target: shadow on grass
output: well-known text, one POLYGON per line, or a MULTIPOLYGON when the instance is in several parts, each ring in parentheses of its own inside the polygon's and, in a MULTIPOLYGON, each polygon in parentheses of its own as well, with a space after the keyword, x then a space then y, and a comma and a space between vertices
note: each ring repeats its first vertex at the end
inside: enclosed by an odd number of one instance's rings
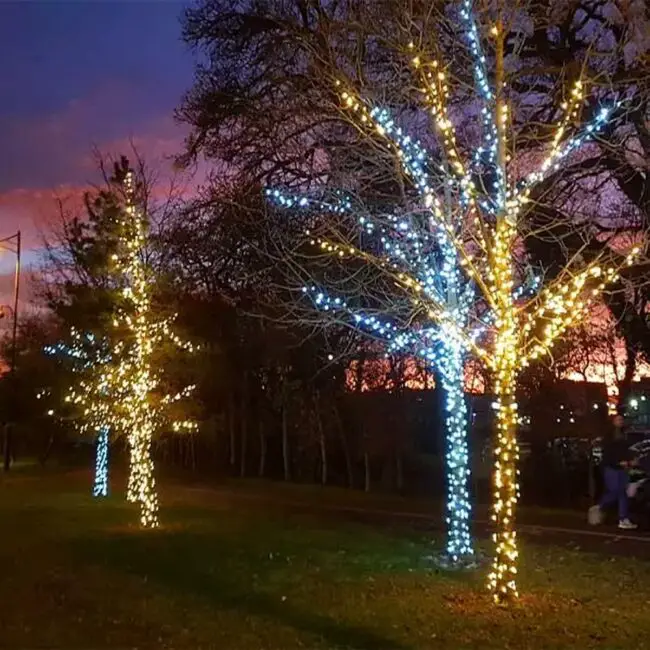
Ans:
MULTIPOLYGON (((112 571, 116 570, 146 578, 149 584, 156 583, 178 594, 182 592, 202 598, 208 604, 224 609, 273 620, 307 634, 322 638, 330 646, 361 650, 408 650, 411 646, 389 639, 370 629, 338 620, 302 607, 296 607, 281 599, 281 594, 258 591, 248 586, 254 582, 254 575, 262 585, 278 567, 271 565, 260 557, 258 545, 246 548, 246 539, 185 531, 170 531, 147 534, 115 532, 84 539, 77 538, 71 543, 76 561, 92 565, 100 565, 112 571)), ((319 607, 307 583, 300 584, 302 601, 319 607)), ((286 571, 301 571, 298 567, 287 567, 286 571)), ((292 584, 296 585, 295 576, 291 576, 292 584)))

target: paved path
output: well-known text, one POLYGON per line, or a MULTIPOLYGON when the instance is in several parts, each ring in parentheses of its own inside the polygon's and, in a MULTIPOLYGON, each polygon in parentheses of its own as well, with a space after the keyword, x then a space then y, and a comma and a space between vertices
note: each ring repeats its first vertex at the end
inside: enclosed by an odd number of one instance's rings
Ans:
MULTIPOLYGON (((430 513, 398 509, 368 507, 356 505, 352 506, 319 502, 312 498, 294 498, 269 492, 265 493, 228 487, 184 487, 189 493, 200 493, 207 497, 213 496, 221 501, 225 500, 242 505, 261 506, 282 512, 298 512, 371 525, 384 528, 399 528, 407 530, 438 532, 442 529, 440 517, 430 513)), ((534 521, 535 513, 522 508, 522 520, 517 527, 520 535, 537 543, 551 544, 611 555, 627 555, 650 560, 650 533, 643 531, 619 531, 613 526, 589 527, 579 514, 558 511, 556 516, 546 511, 543 516, 539 515, 539 522, 534 521)), ((482 537, 488 537, 490 533, 490 522, 486 519, 479 518, 474 521, 475 532, 482 537)))

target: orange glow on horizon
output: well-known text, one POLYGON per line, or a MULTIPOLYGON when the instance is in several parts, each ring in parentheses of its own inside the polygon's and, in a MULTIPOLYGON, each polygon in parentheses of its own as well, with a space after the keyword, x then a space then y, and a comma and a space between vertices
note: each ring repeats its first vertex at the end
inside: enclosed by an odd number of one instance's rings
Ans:
MULTIPOLYGON (((359 377, 358 361, 353 359, 346 370, 346 388, 353 392, 385 391, 392 392, 401 383, 404 390, 432 390, 436 386, 434 374, 425 368, 421 361, 413 357, 406 357, 396 364, 387 358, 373 358, 365 360, 361 377, 359 377)), ((610 407, 616 404, 618 393, 618 382, 625 374, 625 353, 623 340, 616 340, 614 352, 617 366, 613 364, 612 351, 603 349, 594 353, 594 360, 581 370, 572 370, 564 374, 562 378, 575 382, 585 382, 606 384, 610 407)), ((486 388, 485 377, 479 363, 470 358, 465 367, 465 391, 469 394, 484 394, 486 388)), ((637 382, 645 378, 650 378, 650 364, 640 360, 633 381, 637 382)))
MULTIPOLYGON (((346 387, 353 392, 386 391, 390 392, 396 389, 401 382, 403 389, 412 390, 433 390, 436 385, 434 373, 426 369, 422 361, 413 357, 405 357, 393 366, 389 358, 374 358, 365 360, 361 376, 359 376, 359 362, 354 359, 346 369, 346 387)), ((466 365, 465 374, 465 391, 470 394, 483 394, 485 390, 485 380, 479 363, 471 359, 466 365)))

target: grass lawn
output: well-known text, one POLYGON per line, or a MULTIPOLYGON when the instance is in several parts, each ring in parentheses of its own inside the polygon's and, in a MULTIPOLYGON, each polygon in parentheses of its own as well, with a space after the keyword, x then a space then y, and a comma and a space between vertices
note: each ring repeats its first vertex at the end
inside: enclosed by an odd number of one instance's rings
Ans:
POLYGON ((88 475, 17 473, 0 481, 0 563, 0 648, 217 648, 224 650, 315 648, 419 649, 434 648, 524 648, 528 650, 567 648, 636 649, 650 647, 650 561, 601 557, 554 547, 524 545, 520 584, 523 599, 509 610, 494 609, 483 589, 485 568, 473 573, 446 573, 435 570, 427 557, 437 550, 429 538, 318 519, 315 515, 284 514, 210 493, 168 488, 164 497, 160 531, 140 531, 133 526, 137 514, 119 495, 100 502, 90 498, 88 475))

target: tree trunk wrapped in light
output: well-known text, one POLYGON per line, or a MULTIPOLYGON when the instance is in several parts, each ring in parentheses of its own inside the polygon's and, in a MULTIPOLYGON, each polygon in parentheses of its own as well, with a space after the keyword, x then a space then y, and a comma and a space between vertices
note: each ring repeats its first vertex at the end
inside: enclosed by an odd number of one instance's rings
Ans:
MULTIPOLYGON (((95 440, 95 460, 92 492, 94 497, 107 497, 109 489, 109 454, 111 431, 108 415, 112 401, 108 391, 107 377, 103 369, 111 361, 110 345, 106 339, 98 339, 92 333, 81 334, 75 328, 71 328, 68 341, 45 347, 44 352, 48 355, 61 358, 72 364, 72 370, 80 379, 67 389, 61 411, 66 410, 65 417, 71 417, 82 435, 92 435, 95 440)), ((57 415, 56 410, 52 409, 47 412, 51 416, 57 415)))
POLYGON ((446 551, 448 556, 452 561, 473 555, 473 549, 471 545, 470 518, 471 514, 469 488, 470 473, 468 436, 468 414, 464 389, 464 359, 462 347, 458 342, 455 349, 450 345, 447 354, 441 357, 439 368, 446 397, 445 408, 446 430, 446 474, 447 488, 446 511, 447 536, 446 551))
MULTIPOLYGON (((188 386, 175 396, 155 397, 160 383, 159 372, 153 357, 156 347, 164 340, 169 340, 178 347, 191 351, 193 346, 182 341, 171 331, 169 321, 157 318, 152 311, 151 298, 151 281, 144 258, 147 230, 144 218, 136 204, 136 187, 133 173, 129 170, 124 179, 126 206, 122 214, 122 246, 113 256, 117 275, 122 285, 123 302, 113 322, 123 349, 113 376, 115 392, 123 396, 115 411, 120 429, 126 432, 130 454, 130 470, 127 492, 127 499, 140 505, 140 522, 143 527, 158 527, 158 503, 152 454, 153 438, 165 418, 165 410, 168 405, 190 395, 194 387, 188 386)), ((190 420, 170 423, 175 432, 190 432, 196 429, 195 423, 190 420)))
POLYGON ((104 425, 99 428, 97 435, 96 448, 95 470, 93 488, 93 495, 97 497, 106 497, 108 494, 108 465, 109 443, 109 428, 104 425))

